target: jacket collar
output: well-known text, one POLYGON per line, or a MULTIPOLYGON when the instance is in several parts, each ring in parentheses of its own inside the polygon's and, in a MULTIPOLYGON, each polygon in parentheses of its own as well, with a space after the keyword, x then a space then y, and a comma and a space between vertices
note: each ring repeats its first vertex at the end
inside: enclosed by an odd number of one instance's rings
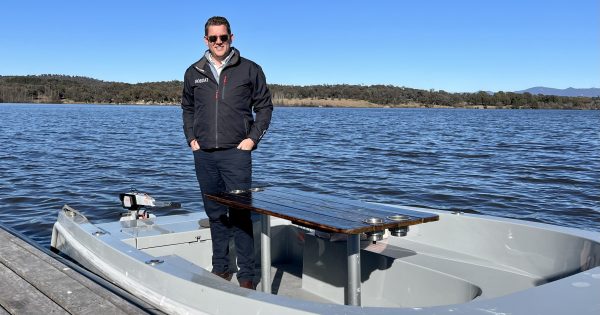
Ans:
MULTIPOLYGON (((193 64, 193 66, 195 69, 203 74, 212 78, 213 77, 209 67, 207 64, 208 62, 207 58, 204 55, 200 60, 193 64)), ((235 49, 237 48, 232 47, 232 50, 235 52, 228 63, 225 68, 229 68, 228 67, 237 65, 240 61, 240 55, 239 50, 235 49)))

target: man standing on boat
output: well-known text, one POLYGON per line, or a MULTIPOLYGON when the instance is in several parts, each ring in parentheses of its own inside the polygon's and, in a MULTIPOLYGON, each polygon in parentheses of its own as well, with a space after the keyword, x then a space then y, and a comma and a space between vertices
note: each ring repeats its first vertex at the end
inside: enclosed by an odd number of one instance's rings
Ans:
POLYGON ((231 279, 232 273, 229 267, 229 241, 233 236, 235 244, 239 269, 237 277, 241 287, 254 289, 254 253, 252 223, 249 211, 229 208, 207 199, 204 195, 224 191, 251 189, 252 167, 251 154, 269 127, 273 108, 270 91, 267 86, 265 76, 260 66, 253 62, 240 56, 240 52, 231 46, 234 38, 228 21, 223 17, 214 16, 206 21, 204 41, 208 48, 203 57, 188 68, 185 74, 181 105, 184 131, 187 141, 193 152, 197 179, 201 190, 206 213, 209 218, 213 250, 212 263, 213 273, 227 280, 231 279))

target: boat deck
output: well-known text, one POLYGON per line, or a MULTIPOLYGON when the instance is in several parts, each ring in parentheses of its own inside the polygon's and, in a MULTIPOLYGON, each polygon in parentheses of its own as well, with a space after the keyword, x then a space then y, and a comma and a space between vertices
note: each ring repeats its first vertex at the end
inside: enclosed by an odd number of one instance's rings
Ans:
MULTIPOLYGON (((302 265, 297 263, 276 263, 271 268, 271 273, 272 277, 271 284, 271 293, 282 296, 309 301, 321 303, 333 303, 332 301, 325 299, 318 295, 308 291, 302 288, 302 265)), ((231 281, 236 285, 238 284, 237 280, 234 276, 231 281)), ((260 268, 256 268, 255 274, 260 275, 260 268)), ((256 289, 260 291, 260 286, 256 289)))
POLYGON ((115 294, 108 289, 87 278, 70 267, 57 260, 47 253, 7 231, 7 228, 0 225, 0 314, 147 314, 151 313, 162 314, 154 308, 146 304, 135 304, 115 294))
MULTIPOLYGON (((431 280, 439 286, 445 285, 457 296, 451 296, 449 302, 469 300, 475 297, 486 298, 504 295, 514 291, 533 287, 541 281, 540 276, 488 259, 418 241, 419 237, 399 237, 390 236, 376 243, 361 242, 364 286, 363 306, 409 307, 414 305, 408 294, 396 296, 400 290, 424 290, 429 282, 420 280, 414 274, 424 272, 435 279, 431 280), (393 275, 400 280, 382 293, 377 289, 393 275)), ((346 251, 346 243, 343 237, 336 241, 341 234, 323 238, 281 219, 272 219, 274 245, 272 254, 275 258, 271 270, 271 293, 300 300, 332 304, 343 304, 344 283, 339 279, 346 279, 344 255, 346 251), (325 288, 328 294, 313 294, 325 288), (329 255, 319 255, 326 251, 329 255)), ((210 271, 210 255, 199 254, 210 251, 209 231, 202 222, 206 220, 199 214, 188 214, 180 216, 158 217, 150 226, 138 221, 136 227, 123 228, 123 223, 105 223, 97 225, 101 229, 158 259, 168 261, 174 266, 177 261, 190 263, 210 271), (202 242, 195 241, 200 234, 202 242)), ((260 266, 255 273, 257 289, 261 289, 260 266)), ((259 237, 255 235, 256 249, 260 248, 258 241, 259 237)), ((235 275, 231 281, 233 286, 237 286, 235 275)), ((258 220, 255 224, 255 234, 259 230, 258 220)))

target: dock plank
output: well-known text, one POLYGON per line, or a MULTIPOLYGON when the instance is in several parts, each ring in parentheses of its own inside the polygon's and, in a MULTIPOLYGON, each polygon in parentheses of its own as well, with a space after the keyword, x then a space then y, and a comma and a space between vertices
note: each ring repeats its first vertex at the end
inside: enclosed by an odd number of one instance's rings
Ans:
POLYGON ((0 286, 0 305, 8 312, 12 314, 34 314, 38 313, 51 314, 69 314, 65 310, 55 303, 49 298, 43 294, 30 284, 3 264, 0 264, 0 278, 2 282, 0 286))
POLYGON ((0 305, 10 314, 48 313, 53 314, 145 314, 153 310, 151 307, 145 310, 118 296, 55 259, 44 252, 6 231, 0 225, 0 266, 2 271, 0 275, 0 305), (34 312, 23 308, 32 305, 34 312), (35 303, 45 303, 39 306, 35 303))

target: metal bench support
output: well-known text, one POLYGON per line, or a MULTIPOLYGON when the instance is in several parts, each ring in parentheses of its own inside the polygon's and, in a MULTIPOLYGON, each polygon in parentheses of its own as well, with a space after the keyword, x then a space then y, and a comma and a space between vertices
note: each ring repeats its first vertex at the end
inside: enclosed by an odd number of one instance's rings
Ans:
POLYGON ((270 247, 271 241, 271 237, 270 216, 265 214, 261 214, 261 224, 262 228, 261 235, 261 283, 262 291, 267 293, 271 293, 271 279, 270 275, 271 267, 271 252, 270 247))
POLYGON ((361 306, 361 277, 360 254, 360 234, 349 234, 347 240, 347 260, 348 270, 347 293, 347 298, 346 305, 361 306))

